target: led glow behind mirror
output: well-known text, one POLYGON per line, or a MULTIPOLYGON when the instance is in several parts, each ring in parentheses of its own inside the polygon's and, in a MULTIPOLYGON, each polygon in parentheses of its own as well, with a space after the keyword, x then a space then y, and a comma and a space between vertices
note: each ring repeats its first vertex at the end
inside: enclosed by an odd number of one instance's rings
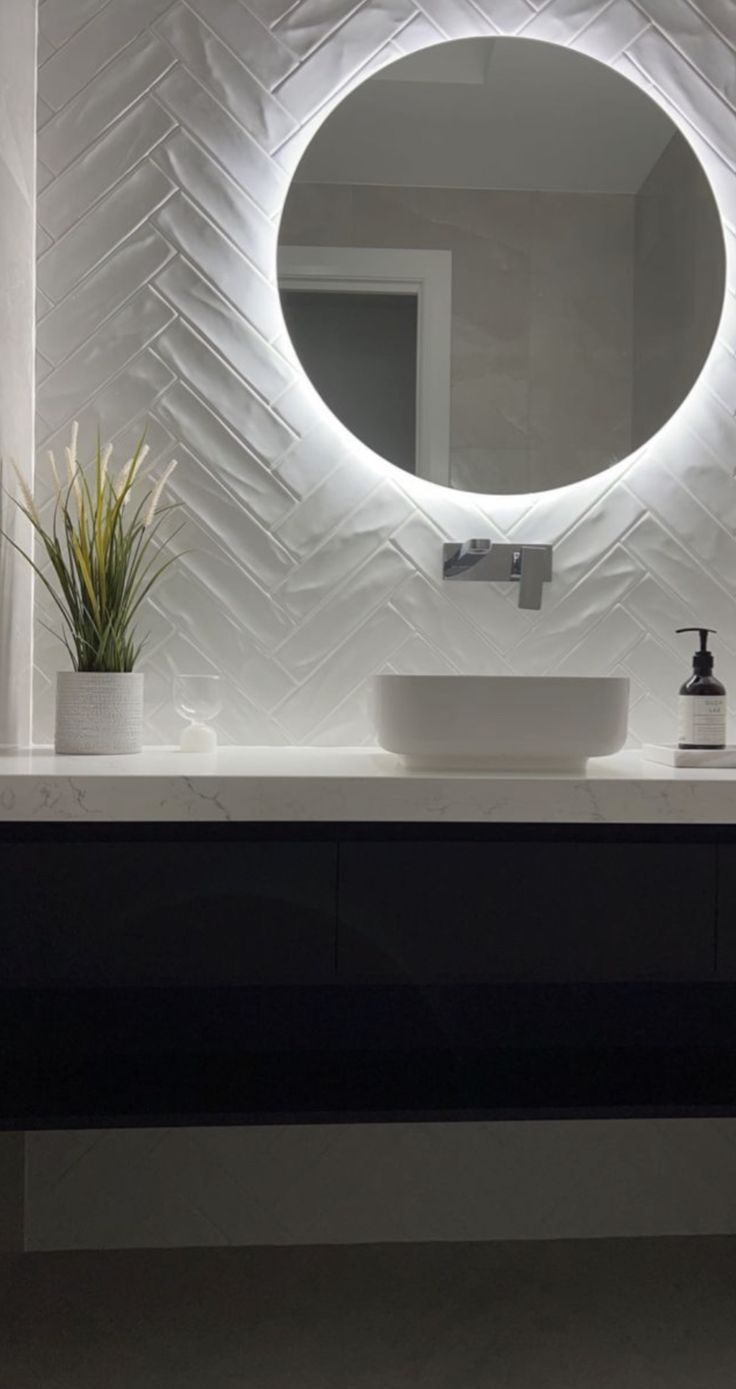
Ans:
POLYGON ((442 44, 392 64, 354 90, 327 118, 300 161, 286 201, 279 240, 279 278, 285 321, 301 364, 328 407, 356 437, 397 466, 451 487, 486 493, 521 493, 558 487, 598 473, 634 452, 660 429, 689 394, 712 347, 725 294, 725 254, 720 220, 711 189, 693 150, 659 105, 608 66, 564 48, 522 39, 477 38, 442 44))

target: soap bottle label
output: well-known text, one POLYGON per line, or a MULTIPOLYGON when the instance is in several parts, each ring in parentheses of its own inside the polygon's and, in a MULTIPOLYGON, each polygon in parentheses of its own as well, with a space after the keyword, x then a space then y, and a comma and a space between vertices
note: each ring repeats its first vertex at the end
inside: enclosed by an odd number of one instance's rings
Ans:
POLYGON ((723 746, 726 741, 726 696, 713 694, 700 696, 680 696, 678 703, 678 741, 680 745, 689 744, 698 747, 723 746))

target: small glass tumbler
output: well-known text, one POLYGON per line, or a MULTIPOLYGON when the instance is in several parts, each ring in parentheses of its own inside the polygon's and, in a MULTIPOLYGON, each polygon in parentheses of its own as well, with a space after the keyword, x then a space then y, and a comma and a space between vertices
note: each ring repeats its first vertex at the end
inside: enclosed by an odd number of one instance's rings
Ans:
POLYGON ((222 699, 220 677, 216 675, 180 674, 174 678, 174 703, 177 714, 189 721, 180 736, 180 751, 210 753, 217 748, 217 733, 209 724, 216 718, 222 708, 222 699))

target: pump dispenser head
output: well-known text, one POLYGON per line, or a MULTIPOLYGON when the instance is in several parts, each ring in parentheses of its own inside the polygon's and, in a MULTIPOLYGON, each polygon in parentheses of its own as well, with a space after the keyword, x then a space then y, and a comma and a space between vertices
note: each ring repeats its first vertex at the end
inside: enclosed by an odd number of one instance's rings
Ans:
POLYGON ((693 667, 695 672, 700 675, 709 675, 713 672, 714 660, 713 655, 708 649, 708 633, 717 634, 716 629, 711 629, 696 627, 676 629, 677 634, 692 632, 698 632, 700 640, 700 649, 693 654, 693 667))

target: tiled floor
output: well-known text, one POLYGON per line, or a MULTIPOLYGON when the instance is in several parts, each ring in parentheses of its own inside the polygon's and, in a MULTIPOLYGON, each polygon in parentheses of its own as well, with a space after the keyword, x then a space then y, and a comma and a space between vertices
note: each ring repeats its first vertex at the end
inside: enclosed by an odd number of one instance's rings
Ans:
POLYGON ((0 1260, 0 1385, 21 1389, 305 1389, 554 1389, 731 1389, 736 1381, 736 1238, 346 1247, 10 1255, 0 1260))

